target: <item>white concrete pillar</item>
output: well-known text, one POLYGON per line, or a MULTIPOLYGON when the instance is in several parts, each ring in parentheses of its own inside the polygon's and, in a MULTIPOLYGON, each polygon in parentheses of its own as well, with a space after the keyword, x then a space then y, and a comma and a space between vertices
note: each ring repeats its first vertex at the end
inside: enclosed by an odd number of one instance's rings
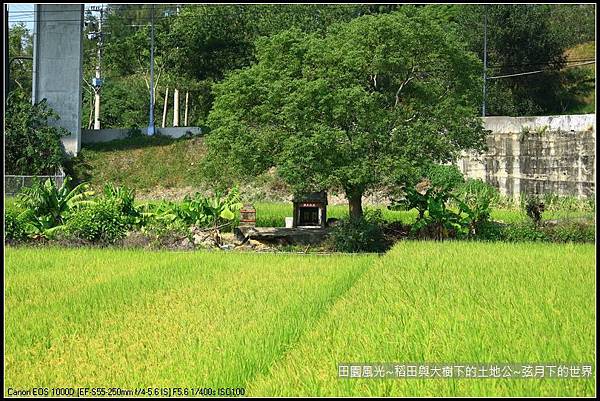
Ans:
POLYGON ((174 89, 174 102, 173 123, 173 127, 178 127, 179 125, 179 91, 178 89, 174 89))
POLYGON ((63 138, 64 149, 71 155, 77 155, 81 146, 82 61, 83 57, 83 4, 36 4, 34 9, 33 62, 33 78, 32 99, 34 103, 46 99, 49 106, 61 116, 59 120, 51 122, 68 130, 72 134, 63 138))

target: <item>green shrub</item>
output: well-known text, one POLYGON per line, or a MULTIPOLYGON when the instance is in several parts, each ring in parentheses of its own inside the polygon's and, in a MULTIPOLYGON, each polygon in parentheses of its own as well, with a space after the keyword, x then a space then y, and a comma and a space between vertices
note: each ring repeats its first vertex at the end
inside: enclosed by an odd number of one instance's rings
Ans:
POLYGON ((392 191, 393 196, 388 209, 397 211, 402 210, 406 211, 414 208, 418 210, 421 218, 427 208, 427 198, 434 192, 437 194, 444 193, 446 198, 449 197, 451 192, 464 184, 464 177, 460 170, 454 165, 448 165, 430 164, 420 169, 420 175, 416 175, 397 191, 392 191), (417 187, 425 185, 423 184, 427 184, 426 188, 422 191, 417 190, 417 187), (424 192, 429 190, 429 195, 424 192))
POLYGON ((389 246, 382 230, 383 220, 380 210, 366 212, 363 218, 358 219, 348 218, 340 220, 337 223, 331 230, 326 241, 326 246, 336 251, 353 253, 362 252, 384 252, 389 246))
POLYGON ((187 196, 179 203, 164 201, 154 205, 146 205, 143 215, 148 218, 152 218, 172 222, 178 220, 184 223, 188 226, 193 225, 200 227, 208 227, 218 230, 224 229, 231 230, 236 223, 238 217, 237 213, 243 205, 241 201, 238 189, 234 187, 226 193, 218 191, 213 197, 205 197, 200 193, 196 193, 193 197, 187 196))
POLYGON ((504 225, 500 223, 493 221, 487 221, 483 222, 479 224, 474 234, 473 239, 487 241, 500 241, 504 240, 505 236, 504 229, 504 225))
POLYGON ((33 105, 27 98, 13 92, 8 98, 7 102, 4 134, 5 138, 5 160, 6 174, 33 175, 54 174, 58 168, 62 166, 66 159, 61 140, 62 136, 71 135, 66 129, 48 124, 48 119, 55 119, 59 117, 47 104, 45 99, 33 105))
POLYGON ((490 221, 483 224, 475 237, 477 240, 519 242, 524 241, 570 242, 595 242, 595 224, 581 221, 574 221, 561 223, 549 226, 542 226, 536 225, 532 222, 528 222, 505 224, 490 221))
POLYGON ((75 212, 71 216, 66 225, 66 233, 73 238, 96 242, 102 242, 111 243, 123 238, 126 235, 128 224, 127 220, 121 212, 119 203, 112 199, 102 198, 92 204, 75 212))
POLYGON ((419 215, 415 222, 412 224, 410 233, 412 237, 423 238, 431 238, 439 240, 455 237, 464 237, 468 236, 471 230, 472 216, 475 213, 463 203, 458 202, 461 207, 458 212, 452 210, 448 207, 454 198, 449 185, 434 186, 429 179, 425 179, 415 186, 408 186, 404 189, 405 197, 403 201, 407 204, 407 211, 413 208, 418 211, 419 215))
POLYGON ((27 229, 27 221, 24 217, 22 211, 19 210, 13 207, 5 209, 5 225, 4 236, 5 240, 10 241, 15 241, 17 242, 26 240, 28 238, 27 229))
POLYGON ((135 202, 135 195, 134 191, 126 186, 117 187, 110 183, 105 185, 104 190, 104 194, 105 198, 113 200, 117 205, 123 218, 129 228, 142 225, 144 221, 140 208, 136 207, 135 202))
POLYGON ((528 241, 547 241, 548 239, 547 235, 542 231, 534 224, 528 222, 524 223, 518 223, 510 224, 502 226, 502 240, 511 242, 528 241))
POLYGON ((476 236, 482 231, 487 231, 483 236, 489 236, 494 229, 489 223, 491 218, 492 204, 497 203, 500 197, 499 191, 494 187, 480 180, 469 179, 455 191, 450 202, 456 204, 461 214, 467 215, 465 221, 469 222, 469 234, 476 236))
POLYGON ((60 187, 57 187, 53 180, 47 179, 43 184, 37 180, 31 187, 24 188, 18 196, 17 204, 24 210, 26 210, 33 226, 38 233, 44 236, 49 236, 57 227, 62 226, 74 210, 84 205, 89 203, 88 197, 92 196, 94 191, 89 191, 89 186, 85 183, 80 184, 71 189, 71 177, 67 176, 60 187))
POLYGON ((544 227, 543 231, 549 240, 555 242, 588 242, 592 243, 595 242, 595 224, 592 224, 584 222, 565 222, 552 226, 544 227))

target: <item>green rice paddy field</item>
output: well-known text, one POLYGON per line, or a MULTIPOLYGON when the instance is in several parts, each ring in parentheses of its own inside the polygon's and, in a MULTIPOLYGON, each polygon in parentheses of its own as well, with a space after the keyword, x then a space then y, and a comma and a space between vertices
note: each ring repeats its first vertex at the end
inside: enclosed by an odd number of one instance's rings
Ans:
MULTIPOLYGON (((293 208, 291 203, 262 202, 254 205, 257 213, 256 218, 256 225, 262 227, 281 227, 285 226, 285 217, 293 215, 293 208)), ((383 218, 389 222, 399 221, 405 224, 411 224, 416 220, 418 213, 416 209, 405 211, 392 211, 382 205, 380 206, 366 206, 364 210, 373 209, 377 209, 381 210, 383 218)), ((517 206, 509 208, 494 208, 491 213, 492 219, 509 223, 528 221, 529 219, 525 212, 517 206)), ((594 217, 594 211, 580 209, 570 210, 566 208, 562 208, 557 210, 548 210, 543 213, 543 220, 564 219, 586 217, 594 217)), ((340 218, 348 217, 348 205, 331 205, 327 207, 327 217, 340 218)))
POLYGON ((311 255, 205 252, 155 252, 115 249, 7 248, 5 259, 5 396, 8 388, 55 387, 119 387, 125 389, 148 387, 244 387, 246 396, 318 396, 333 395, 356 396, 595 396, 595 379, 338 379, 338 362, 407 363, 415 362, 462 363, 588 363, 595 367, 595 245, 530 243, 424 242, 403 241, 385 255, 311 255))

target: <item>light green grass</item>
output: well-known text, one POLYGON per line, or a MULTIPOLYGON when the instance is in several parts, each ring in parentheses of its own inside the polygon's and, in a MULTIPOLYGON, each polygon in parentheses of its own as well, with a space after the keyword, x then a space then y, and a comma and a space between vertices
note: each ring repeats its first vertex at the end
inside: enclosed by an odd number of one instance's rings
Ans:
POLYGON ((372 260, 365 256, 319 257, 314 256, 298 257, 259 254, 185 253, 146 253, 137 251, 40 249, 8 249, 6 261, 6 363, 6 387, 59 386, 116 386, 137 387, 160 386, 241 386, 281 357, 295 342, 365 270, 372 260))
POLYGON ((78 156, 72 160, 72 170, 75 176, 80 180, 89 182, 94 188, 102 188, 106 182, 110 182, 116 185, 126 185, 137 190, 142 191, 157 187, 171 188, 200 185, 202 176, 199 163, 205 152, 205 147, 201 138, 189 139, 185 138, 177 139, 159 136, 151 137, 143 136, 95 144, 89 144, 82 148, 78 156))
POLYGON ((385 256, 311 256, 209 252, 179 253, 105 249, 7 248, 5 271, 5 388, 41 386, 202 387, 245 387, 248 395, 594 395, 593 382, 584 380, 410 380, 338 380, 336 363, 344 361, 383 362, 438 361, 444 363, 469 362, 594 362, 595 326, 594 245, 519 244, 460 242, 401 242, 385 256))
MULTIPOLYGON (((281 227, 285 226, 285 217, 292 216, 292 203, 273 203, 263 202, 253 204, 257 212, 257 226, 262 227, 281 227)), ((378 206, 366 206, 364 210, 373 209, 378 209, 382 211, 382 215, 385 220, 389 222, 401 222, 404 224, 410 224, 414 223, 419 213, 414 209, 407 211, 393 211, 388 209, 383 205, 378 206)), ((528 221, 529 218, 524 211, 515 206, 514 208, 500 208, 492 209, 492 219, 508 223, 512 223, 528 221)), ((571 210, 548 210, 543 213, 543 220, 564 219, 582 217, 593 217, 594 213, 589 211, 571 210)), ((327 217, 340 218, 346 218, 349 214, 347 205, 329 205, 327 208, 327 217)))
POLYGON ((587 245, 506 244, 402 242, 372 267, 301 340, 285 358, 250 384, 251 395, 376 396, 509 396, 594 395, 594 380, 462 379, 436 379, 384 380, 364 379, 342 380, 337 378, 337 362, 406 363, 421 361, 455 364, 466 363, 575 363, 595 363, 595 320, 594 247, 587 245))

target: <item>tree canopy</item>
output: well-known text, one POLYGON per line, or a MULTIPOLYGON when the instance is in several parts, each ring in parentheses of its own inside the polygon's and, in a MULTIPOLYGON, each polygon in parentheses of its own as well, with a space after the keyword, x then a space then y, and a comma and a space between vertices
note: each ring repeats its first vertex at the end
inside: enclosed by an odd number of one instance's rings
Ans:
POLYGON ((6 119, 4 131, 5 173, 19 175, 34 175, 55 174, 62 165, 66 159, 63 146, 61 142, 61 137, 71 135, 66 129, 48 124, 50 120, 54 120, 60 117, 47 104, 45 99, 33 105, 27 98, 27 95, 21 92, 13 92, 7 99, 6 113, 11 117, 6 119))
POLYGON ((476 56, 465 48, 457 34, 456 27, 424 9, 415 7, 404 7, 391 14, 361 16, 347 23, 332 25, 324 36, 293 29, 256 41, 256 64, 231 73, 214 88, 215 99, 208 123, 213 129, 206 139, 208 144, 207 169, 225 176, 253 176, 274 166, 295 192, 336 188, 345 192, 350 202, 350 213, 356 217, 362 215, 361 198, 366 191, 383 187, 392 188, 406 183, 420 168, 434 162, 451 162, 465 149, 481 149, 484 145, 484 134, 477 111, 480 100, 481 64, 476 56))
MULTIPOLYGON (((301 4, 178 4, 108 4, 105 8, 102 30, 107 33, 103 45, 102 68, 103 85, 102 92, 101 123, 104 128, 145 126, 148 122, 149 58, 151 14, 154 10, 155 42, 155 110, 161 110, 167 87, 189 93, 189 125, 204 125, 213 101, 212 84, 220 81, 231 71, 249 66, 256 62, 255 41, 260 37, 268 37, 290 28, 322 36, 335 23, 348 22, 360 16, 385 14, 404 8, 416 7, 441 19, 459 25, 459 37, 481 60, 483 56, 483 18, 486 7, 488 15, 488 76, 503 75, 543 69, 545 73, 488 80, 487 115, 534 115, 571 113, 593 109, 593 67, 563 68, 565 52, 577 45, 593 43, 595 36, 595 4, 468 5, 462 4, 449 5, 301 4)), ((86 33, 96 30, 98 14, 87 12, 85 18, 89 23, 84 34, 84 128, 89 124, 89 113, 93 108, 93 91, 90 85, 97 59, 97 41, 88 39, 86 33)), ((11 62, 9 90, 30 94, 32 67, 30 59, 11 62)), ((9 57, 31 56, 31 33, 22 25, 12 25, 9 34, 10 45, 9 57)))
POLYGON ((26 96, 30 96, 32 85, 32 60, 26 58, 32 58, 33 46, 32 35, 22 22, 11 27, 8 32, 9 38, 9 47, 8 52, 9 60, 4 61, 9 64, 9 82, 5 84, 9 85, 9 92, 17 91, 26 96))

